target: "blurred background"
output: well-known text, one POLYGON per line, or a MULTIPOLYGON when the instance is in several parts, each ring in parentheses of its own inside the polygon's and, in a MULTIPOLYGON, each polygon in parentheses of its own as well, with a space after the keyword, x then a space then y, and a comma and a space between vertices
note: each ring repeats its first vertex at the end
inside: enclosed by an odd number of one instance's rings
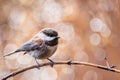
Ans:
MULTIPOLYGON (((52 60, 57 61, 64 61, 69 60, 82 61, 94 63, 106 66, 105 57, 106 57, 111 65, 113 64, 117 66, 118 67, 115 68, 120 69, 120 48, 119 50, 120 44, 120 30, 119 32, 120 26, 120 1, 118 0, 0 0, 0 58, 1 56, 0 63, 0 79, 5 76, 12 72, 32 65, 36 64, 33 58, 29 55, 28 54, 24 55, 21 53, 15 54, 5 58, 2 58, 2 56, 19 48, 22 44, 28 40, 42 29, 45 28, 53 28, 57 31, 58 31, 61 38, 59 42, 59 46, 56 52, 51 58, 52 60)), ((78 66, 58 65, 53 68, 49 66, 43 67, 39 69, 41 70, 36 69, 30 70, 15 76, 7 80, 111 80, 115 79, 116 80, 120 80, 120 74, 110 72, 95 68, 83 66, 78 66)), ((39 60, 40 63, 47 62, 47 60, 39 60)))

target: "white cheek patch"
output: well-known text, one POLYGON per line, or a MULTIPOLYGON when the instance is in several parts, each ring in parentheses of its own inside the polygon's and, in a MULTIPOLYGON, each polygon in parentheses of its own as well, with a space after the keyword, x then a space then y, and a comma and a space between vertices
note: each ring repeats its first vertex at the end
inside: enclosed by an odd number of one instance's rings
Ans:
POLYGON ((44 40, 44 39, 46 36, 46 35, 42 33, 38 33, 37 36, 38 37, 44 40))
POLYGON ((49 41, 55 38, 56 37, 50 37, 46 35, 43 33, 38 33, 37 37, 41 38, 41 39, 49 41))
POLYGON ((44 40, 50 41, 54 39, 54 37, 45 37, 44 40))

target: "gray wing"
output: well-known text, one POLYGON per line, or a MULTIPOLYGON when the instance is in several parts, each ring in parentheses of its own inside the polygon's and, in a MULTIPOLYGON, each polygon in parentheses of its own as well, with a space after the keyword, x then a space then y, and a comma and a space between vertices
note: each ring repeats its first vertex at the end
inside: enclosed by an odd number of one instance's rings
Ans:
POLYGON ((42 46, 43 42, 42 40, 38 40, 40 41, 36 40, 32 41, 34 40, 30 41, 29 41, 23 45, 23 46, 18 49, 18 51, 32 51, 38 49, 42 46))
POLYGON ((30 41, 24 44, 22 45, 24 46, 22 46, 18 49, 15 51, 30 51, 35 45, 36 44, 32 41, 30 41))
POLYGON ((36 47, 38 48, 33 51, 30 51, 30 54, 34 57, 38 59, 46 59, 44 58, 48 57, 50 51, 49 50, 47 44, 46 46, 44 42, 38 47, 36 47))
POLYGON ((6 55, 4 55, 4 57, 7 56, 11 55, 15 53, 23 51, 27 52, 40 48, 41 44, 42 44, 42 40, 38 41, 34 41, 33 40, 29 41, 24 44, 22 44, 24 45, 20 47, 20 48, 13 52, 6 55))

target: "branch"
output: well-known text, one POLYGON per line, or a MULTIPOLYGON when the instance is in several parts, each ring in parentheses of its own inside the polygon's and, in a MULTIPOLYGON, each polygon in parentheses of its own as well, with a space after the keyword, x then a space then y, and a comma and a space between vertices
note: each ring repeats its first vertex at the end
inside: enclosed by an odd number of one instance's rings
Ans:
MULTIPOLYGON (((120 70, 112 68, 107 68, 109 67, 100 65, 87 62, 71 61, 73 62, 69 61, 58 61, 53 63, 55 64, 53 65, 60 65, 64 64, 73 65, 80 65, 89 66, 101 69, 108 71, 119 73, 120 73, 120 70)), ((36 65, 32 65, 34 66, 27 67, 23 69, 16 71, 8 75, 1 80, 7 80, 9 78, 21 73, 31 69, 37 68, 39 66, 36 65)), ((48 63, 49 62, 40 64, 40 67, 51 65, 48 63)))

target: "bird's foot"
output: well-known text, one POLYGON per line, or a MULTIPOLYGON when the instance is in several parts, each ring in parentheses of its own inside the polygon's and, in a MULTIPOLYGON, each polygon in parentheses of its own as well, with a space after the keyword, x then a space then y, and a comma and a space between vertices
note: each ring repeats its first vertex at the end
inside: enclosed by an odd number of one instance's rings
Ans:
POLYGON ((54 65, 54 61, 50 60, 52 59, 47 58, 50 62, 50 66, 53 67, 54 65))
POLYGON ((71 65, 72 61, 70 60, 68 60, 67 64, 70 65, 71 65))
POLYGON ((40 69, 40 64, 37 64, 36 67, 38 69, 40 69))

